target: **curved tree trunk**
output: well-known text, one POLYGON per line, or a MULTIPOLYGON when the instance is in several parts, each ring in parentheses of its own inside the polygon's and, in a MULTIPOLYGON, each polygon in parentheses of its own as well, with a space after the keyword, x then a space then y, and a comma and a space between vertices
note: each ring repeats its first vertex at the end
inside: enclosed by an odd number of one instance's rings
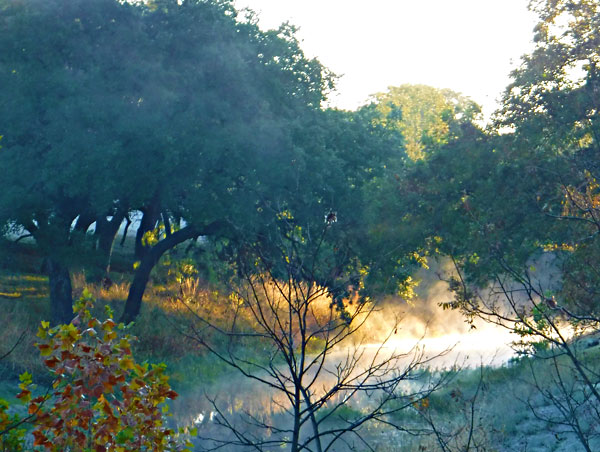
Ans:
POLYGON ((73 309, 72 288, 69 270, 66 266, 53 258, 47 258, 45 264, 49 278, 50 294, 50 300, 51 320, 53 325, 70 323, 74 316, 73 309))
POLYGON ((100 278, 108 274, 110 270, 110 263, 115 239, 120 226, 125 218, 126 212, 122 210, 115 213, 111 220, 108 220, 104 217, 98 218, 97 222, 96 233, 98 240, 98 249, 100 252, 100 257, 101 261, 98 271, 100 278))
POLYGON ((160 258, 166 251, 187 240, 199 236, 199 232, 194 228, 188 226, 171 234, 151 248, 148 248, 141 260, 135 272, 134 278, 130 288, 128 296, 122 316, 120 321, 127 324, 135 320, 140 311, 143 295, 152 270, 160 258))
POLYGON ((132 222, 130 216, 130 214, 127 214, 125 217, 126 224, 124 230, 120 243, 120 245, 122 248, 125 244, 128 232, 132 222))

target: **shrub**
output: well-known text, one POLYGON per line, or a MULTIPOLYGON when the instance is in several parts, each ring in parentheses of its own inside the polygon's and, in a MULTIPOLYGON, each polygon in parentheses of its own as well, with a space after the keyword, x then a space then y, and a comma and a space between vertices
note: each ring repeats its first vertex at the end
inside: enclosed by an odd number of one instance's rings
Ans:
POLYGON ((10 414, 10 407, 7 401, 0 399, 0 452, 19 452, 24 451, 24 440, 26 429, 22 428, 21 420, 19 416, 15 414, 10 414))
MULTIPOLYGON (((178 396, 169 386, 164 365, 140 365, 134 361, 131 351, 132 337, 123 334, 124 325, 117 326, 111 318, 113 313, 107 308, 109 318, 102 322, 90 314, 93 300, 89 292, 85 291, 75 309, 76 316, 70 324, 50 328, 48 322, 43 322, 38 331, 39 341, 36 345, 54 378, 52 386, 46 395, 33 397, 31 375, 25 373, 21 378, 21 392, 17 397, 28 405, 28 412, 35 426, 32 432, 35 449, 55 452, 62 451, 123 452, 130 451, 184 451, 186 447, 176 433, 165 425, 164 416, 168 412, 167 399, 173 399, 178 396)), ((16 432, 9 437, 7 432, 0 440, 18 441, 16 432)), ((5 411, 0 404, 0 423, 10 424, 4 419, 5 411)))

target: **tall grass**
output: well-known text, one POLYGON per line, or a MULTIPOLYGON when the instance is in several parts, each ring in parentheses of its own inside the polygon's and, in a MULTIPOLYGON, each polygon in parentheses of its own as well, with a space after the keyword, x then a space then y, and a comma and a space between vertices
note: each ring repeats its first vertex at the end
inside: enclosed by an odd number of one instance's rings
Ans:
POLYGON ((15 343, 19 342, 13 352, 0 362, 0 379, 14 379, 22 372, 27 371, 34 374, 39 374, 45 370, 33 345, 36 340, 36 333, 40 320, 49 318, 49 307, 47 301, 47 280, 39 275, 28 274, 5 273, 0 275, 0 311, 1 315, 0 328, 0 357, 9 351, 15 343))

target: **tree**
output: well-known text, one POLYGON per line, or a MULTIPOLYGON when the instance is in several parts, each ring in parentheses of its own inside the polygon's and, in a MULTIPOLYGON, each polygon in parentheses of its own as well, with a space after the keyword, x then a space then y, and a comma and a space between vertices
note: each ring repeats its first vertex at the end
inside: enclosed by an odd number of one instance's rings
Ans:
POLYGON ((461 309, 468 319, 479 317, 513 330, 521 338, 516 341, 522 353, 555 363, 550 385, 540 382, 537 366, 532 367, 537 390, 556 410, 552 416, 534 409, 536 416, 568 428, 586 450, 593 450, 592 438, 595 432, 585 427, 586 422, 598 423, 598 368, 587 359, 581 344, 585 335, 598 331, 596 250, 598 237, 598 207, 597 163, 594 155, 597 148, 595 97, 597 52, 593 30, 597 28, 597 6, 592 2, 548 2, 531 3, 541 16, 536 31, 536 49, 524 58, 505 94, 503 109, 497 115, 496 131, 485 135, 463 137, 438 149, 424 162, 409 166, 398 183, 404 197, 396 199, 392 219, 404 218, 421 225, 422 239, 429 251, 444 254, 455 264, 455 271, 447 277, 455 296, 445 307, 461 309))
POLYGON ((291 154, 290 123, 307 111, 316 110, 332 79, 315 60, 305 59, 289 25, 263 34, 251 20, 240 20, 229 1, 161 1, 132 4, 110 0, 54 2, 30 1, 22 3, 6 2, 0 6, 2 30, 0 76, 4 89, 0 99, 4 155, 0 171, 7 186, 0 198, 0 221, 8 228, 25 228, 35 239, 46 258, 46 267, 50 277, 52 321, 67 322, 73 317, 69 269, 89 226, 95 222, 105 272, 116 231, 129 210, 141 210, 144 216, 137 240, 139 265, 124 318, 131 320, 136 314, 150 270, 162 253, 182 240, 208 233, 218 221, 223 228, 229 218, 255 217, 259 195, 276 186, 266 187, 274 162, 285 168, 291 154), (169 240, 150 254, 143 235, 154 231, 160 221, 169 240), (173 233, 183 217, 191 227, 178 235, 173 233), (52 35, 52 40, 37 35, 43 31, 52 35))
POLYGON ((547 152, 563 153, 580 148, 597 147, 597 127, 598 113, 595 107, 598 102, 598 66, 599 62, 598 41, 595 31, 598 27, 598 5, 594 2, 574 0, 559 1, 537 0, 531 2, 530 8, 540 16, 534 34, 535 48, 531 54, 523 56, 521 66, 512 73, 513 82, 507 87, 504 96, 504 105, 497 116, 499 126, 511 128, 517 133, 522 132, 536 135, 542 132, 547 134, 547 152))
MULTIPOLYGON (((326 240, 328 234, 338 226, 332 217, 326 218, 320 234, 313 234, 287 217, 281 217, 279 223, 281 236, 277 244, 279 255, 263 254, 261 244, 249 244, 237 267, 239 277, 234 282, 233 311, 228 325, 220 326, 213 318, 204 318, 191 303, 185 304, 198 320, 184 332, 242 375, 257 382, 282 398, 283 402, 276 402, 283 414, 275 419, 247 412, 239 418, 228 416, 219 406, 218 400, 212 400, 218 425, 222 428, 215 436, 206 437, 200 446, 207 450, 236 446, 245 449, 266 451, 285 447, 294 452, 305 450, 323 451, 336 450, 340 443, 370 447, 362 432, 367 423, 393 424, 392 416, 399 411, 418 405, 445 381, 443 376, 427 378, 422 368, 429 360, 417 345, 410 351, 385 350, 386 340, 369 353, 362 342, 352 344, 376 309, 375 303, 361 294, 362 280, 368 271, 363 267, 358 274, 351 272, 342 277, 335 269, 335 246, 326 240), (239 350, 240 340, 264 352, 251 357, 239 350), (359 409, 353 410, 351 401, 363 397, 369 399, 359 409), (415 387, 408 390, 401 385, 408 380, 415 382, 415 387)), ((388 339, 394 331, 393 325, 387 335, 388 339)))
POLYGON ((445 303, 443 307, 460 309, 468 320, 478 317, 509 329, 517 334, 515 344, 522 353, 547 363, 554 360, 556 365, 550 375, 547 368, 543 366, 544 378, 539 379, 539 366, 532 365, 532 375, 537 384, 533 388, 557 409, 557 414, 542 413, 531 405, 536 415, 570 430, 588 451, 594 431, 585 427, 587 422, 596 422, 598 370, 586 357, 586 352, 578 340, 599 329, 598 318, 591 291, 596 271, 589 253, 594 246, 596 228, 590 187, 586 185, 573 191, 566 182, 572 177, 573 161, 563 157, 531 160, 530 148, 522 149, 524 136, 478 136, 442 147, 427 160, 409 169, 398 183, 403 196, 389 212, 394 220, 401 213, 408 223, 406 227, 418 225, 419 234, 415 234, 413 246, 422 243, 428 252, 444 256, 454 263, 454 271, 444 276, 454 293, 454 299, 445 303))
POLYGON ((277 209, 282 195, 293 187, 296 169, 304 164, 303 150, 298 148, 294 138, 301 126, 318 114, 325 92, 331 85, 331 77, 317 61, 305 58, 294 35, 294 28, 287 25, 263 34, 253 22, 236 22, 234 10, 228 2, 223 4, 219 16, 225 30, 209 34, 204 23, 214 20, 206 12, 207 4, 164 2, 169 6, 155 13, 158 23, 169 23, 174 30, 165 45, 171 47, 194 49, 197 57, 191 61, 176 59, 170 63, 181 85, 199 86, 207 93, 191 105, 192 113, 204 113, 187 119, 202 125, 203 134, 199 135, 192 129, 186 137, 187 160, 169 179, 157 185, 156 194, 144 204, 142 226, 138 233, 139 240, 146 234, 154 234, 155 241, 145 241, 149 246, 138 246, 140 260, 122 317, 125 322, 131 322, 139 312, 145 287, 152 269, 162 254, 184 241, 203 236, 227 237, 232 240, 241 235, 256 236, 265 225, 264 213, 277 209), (187 226, 175 232, 171 231, 170 218, 184 218, 187 226), (200 38, 215 48, 197 45, 200 38), (192 61, 198 71, 188 68, 192 61), (186 173, 190 178, 181 180, 186 173), (173 179, 178 182, 171 188, 173 179), (163 225, 158 225, 161 216, 163 225), (215 53, 218 63, 215 67, 215 53), (222 81, 215 85, 214 80, 222 81))
POLYGON ((336 211, 357 226, 352 244, 362 244, 361 205, 366 205, 364 187, 381 175, 402 152, 398 132, 377 123, 373 106, 355 112, 323 111, 320 105, 333 85, 333 76, 316 61, 305 57, 290 25, 266 32, 260 31, 252 16, 242 20, 229 1, 163 0, 137 5, 106 0, 91 3, 71 0, 55 15, 58 5, 50 1, 40 5, 33 1, 3 6, 2 80, 6 90, 0 100, 5 155, 0 170, 10 189, 0 194, 0 221, 8 228, 25 228, 34 238, 44 254, 50 279, 53 322, 68 322, 72 316, 69 268, 81 253, 86 232, 93 223, 100 261, 97 277, 107 273, 115 233, 129 212, 137 210, 144 214, 136 238, 137 265, 122 319, 128 323, 136 317, 153 267, 163 254, 181 243, 204 235, 246 241, 250 236, 261 240, 269 235, 273 215, 290 209, 298 219, 308 213, 336 211), (54 40, 43 40, 35 34, 40 30, 53 30, 54 40))
MULTIPOLYGON (((273 219, 280 215, 291 215, 294 220, 318 228, 322 227, 322 217, 314 212, 320 212, 323 217, 334 212, 344 225, 340 232, 344 237, 344 245, 339 248, 340 262, 362 253, 367 260, 368 245, 364 240, 367 227, 367 207, 375 193, 366 189, 386 171, 392 171, 399 163, 403 154, 402 140, 396 129, 385 127, 376 120, 379 116, 373 106, 367 106, 356 112, 314 109, 312 99, 309 106, 294 107, 295 116, 280 124, 278 148, 270 151, 266 160, 247 161, 241 169, 236 162, 224 162, 221 167, 212 171, 224 178, 228 172, 244 175, 236 178, 233 187, 220 180, 213 183, 203 182, 201 193, 196 196, 187 190, 187 204, 179 211, 189 225, 171 236, 164 228, 160 233, 163 239, 156 242, 140 263, 146 263, 147 275, 139 286, 142 290, 134 292, 132 286, 123 320, 131 321, 140 309, 143 291, 151 270, 161 253, 168 251, 176 239, 186 240, 201 235, 215 239, 226 238, 232 251, 228 257, 235 260, 237 250, 253 240, 259 241, 265 253, 274 245, 268 243, 273 239, 277 243, 277 227, 273 219), (214 205, 213 199, 222 199, 223 203, 214 205), (213 192, 210 198, 201 195, 208 192, 213 192)), ((249 135, 244 135, 245 144, 239 144, 239 149, 245 150, 244 159, 256 152, 263 153, 265 148, 248 140, 249 135)))
POLYGON ((73 315, 69 268, 78 252, 70 248, 81 241, 82 234, 97 216, 110 214, 127 200, 120 196, 129 166, 125 165, 123 157, 138 153, 143 156, 138 137, 154 124, 148 112, 137 100, 151 98, 153 75, 157 75, 149 55, 151 44, 144 38, 140 21, 141 7, 126 3, 100 0, 91 3, 74 0, 66 2, 2 2, 0 9, 1 42, 0 79, 5 88, 0 96, 0 114, 4 143, 1 173, 7 188, 1 192, 0 213, 3 225, 25 229, 32 234, 44 256, 49 277, 52 320, 56 323, 70 321, 73 315), (137 43, 129 46, 115 45, 123 42, 137 43), (138 83, 146 78, 147 84, 138 83))
POLYGON ((460 126, 474 121, 480 114, 480 107, 466 97, 447 89, 441 90, 425 85, 410 85, 406 84, 398 87, 389 87, 387 92, 375 94, 373 97, 378 109, 384 117, 383 121, 390 126, 397 127, 405 138, 406 154, 413 160, 423 159, 433 150, 459 137, 461 132, 460 126))

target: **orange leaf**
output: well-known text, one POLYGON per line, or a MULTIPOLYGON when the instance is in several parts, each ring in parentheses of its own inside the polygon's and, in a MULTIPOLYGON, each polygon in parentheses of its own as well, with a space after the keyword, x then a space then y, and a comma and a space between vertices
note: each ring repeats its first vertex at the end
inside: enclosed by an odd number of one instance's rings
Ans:
POLYGON ((60 362, 56 357, 52 357, 44 361, 45 365, 50 368, 52 369, 53 368, 60 362))
POLYGON ((38 431, 33 431, 34 441, 34 446, 45 446, 49 444, 50 444, 47 437, 42 433, 38 431))

